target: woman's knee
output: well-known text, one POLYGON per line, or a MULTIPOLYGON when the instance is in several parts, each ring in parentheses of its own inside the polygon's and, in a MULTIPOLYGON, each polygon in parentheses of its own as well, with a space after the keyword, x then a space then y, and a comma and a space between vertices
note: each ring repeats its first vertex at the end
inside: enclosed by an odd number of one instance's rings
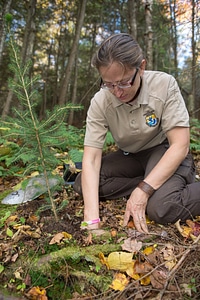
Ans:
POLYGON ((181 209, 180 206, 176 200, 171 197, 168 198, 170 199, 160 200, 162 199, 155 201, 151 201, 151 197, 149 200, 149 203, 148 203, 146 212, 148 216, 149 219, 156 222, 157 223, 162 224, 175 223, 180 217, 180 213, 181 209))

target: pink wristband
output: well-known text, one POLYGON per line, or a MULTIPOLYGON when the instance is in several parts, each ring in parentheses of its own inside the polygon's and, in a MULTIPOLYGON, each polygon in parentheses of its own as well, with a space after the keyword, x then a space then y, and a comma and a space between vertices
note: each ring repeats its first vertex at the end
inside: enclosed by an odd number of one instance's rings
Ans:
POLYGON ((100 218, 97 218, 99 219, 95 219, 90 221, 85 221, 81 222, 81 227, 85 227, 89 225, 96 224, 100 222, 100 218))

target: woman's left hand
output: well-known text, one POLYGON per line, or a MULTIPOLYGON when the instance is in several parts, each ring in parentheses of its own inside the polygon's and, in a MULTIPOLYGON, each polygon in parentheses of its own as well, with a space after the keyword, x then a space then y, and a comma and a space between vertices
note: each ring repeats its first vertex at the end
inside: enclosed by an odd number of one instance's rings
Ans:
POLYGON ((136 228, 139 232, 146 233, 148 233, 148 231, 145 214, 147 203, 149 196, 139 188, 137 188, 131 193, 130 197, 127 202, 126 209, 124 217, 124 226, 126 226, 129 220, 130 216, 134 217, 133 218, 134 224, 136 228))

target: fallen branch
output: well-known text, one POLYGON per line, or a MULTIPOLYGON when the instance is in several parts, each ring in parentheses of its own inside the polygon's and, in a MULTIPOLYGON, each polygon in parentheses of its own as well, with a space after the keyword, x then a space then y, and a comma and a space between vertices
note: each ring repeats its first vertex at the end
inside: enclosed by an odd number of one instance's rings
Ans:
POLYGON ((192 250, 193 250, 200 240, 200 234, 196 239, 188 248, 183 254, 182 256, 178 262, 174 267, 168 274, 167 279, 162 290, 159 294, 157 299, 160 300, 162 300, 164 294, 168 286, 169 282, 171 279, 175 274, 178 270, 182 264, 183 262, 192 250))

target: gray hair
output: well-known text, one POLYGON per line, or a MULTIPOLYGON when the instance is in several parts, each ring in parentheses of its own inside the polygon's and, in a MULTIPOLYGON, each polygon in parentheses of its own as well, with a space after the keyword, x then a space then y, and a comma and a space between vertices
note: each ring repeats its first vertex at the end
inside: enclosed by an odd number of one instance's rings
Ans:
POLYGON ((92 65, 97 68, 98 71, 100 67, 105 67, 110 65, 114 62, 117 62, 123 66, 127 69, 139 68, 144 58, 143 52, 139 45, 132 36, 126 33, 121 33, 112 35, 102 42, 98 50, 92 59, 92 65))

